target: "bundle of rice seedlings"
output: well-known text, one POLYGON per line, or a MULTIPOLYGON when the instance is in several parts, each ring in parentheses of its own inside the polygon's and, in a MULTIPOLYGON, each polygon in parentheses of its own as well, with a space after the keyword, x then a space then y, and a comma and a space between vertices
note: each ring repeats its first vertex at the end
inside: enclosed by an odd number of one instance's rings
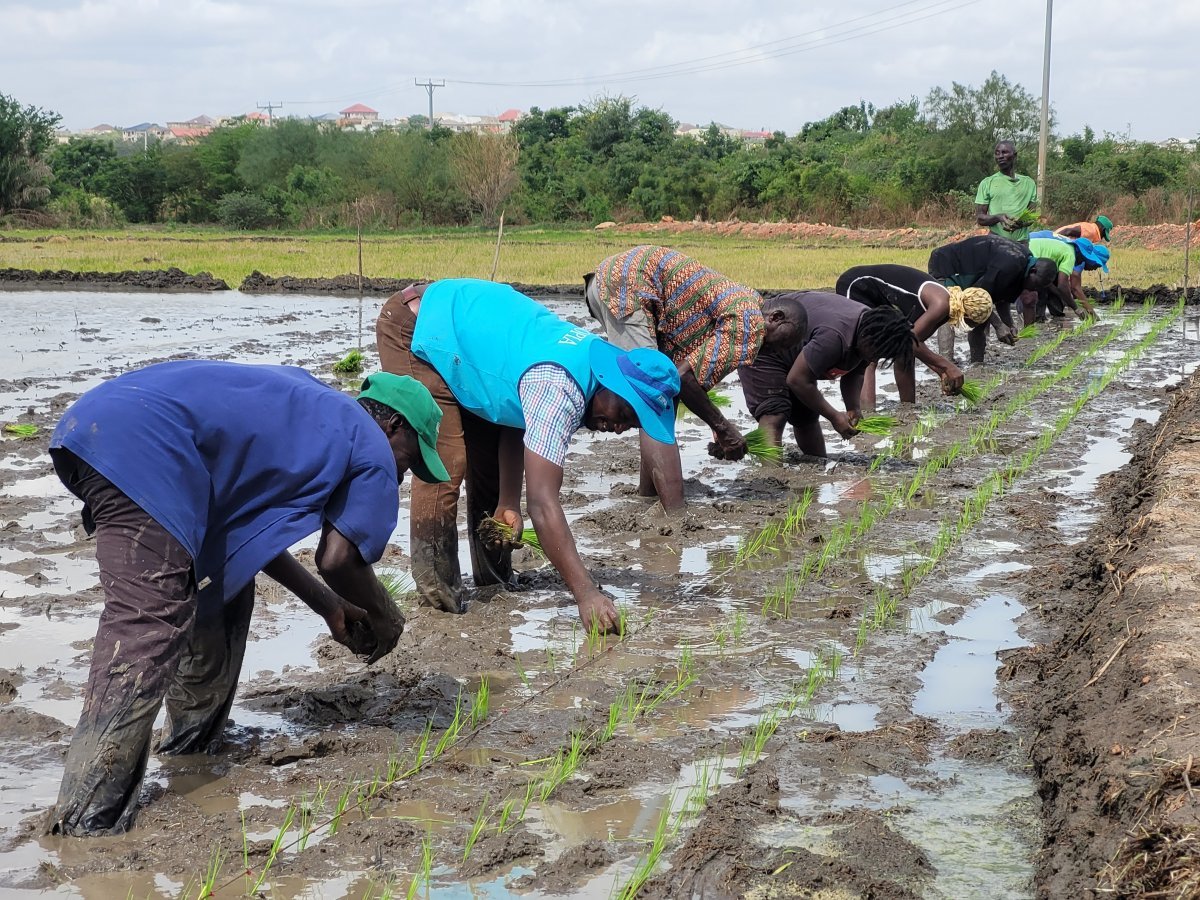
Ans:
POLYGON ((750 456, 763 461, 773 463, 778 463, 782 461, 783 453, 783 448, 770 442, 762 428, 757 428, 744 435, 747 445, 747 451, 750 456))
POLYGON ((1039 213, 1030 209, 1026 209, 1019 215, 1014 218, 1020 228, 1032 228, 1041 223, 1042 219, 1039 213))
POLYGON ((339 374, 358 374, 363 370, 364 356, 359 349, 352 349, 343 358, 334 364, 333 371, 339 374))
POLYGON ((544 557, 545 554, 535 530, 532 527, 523 529, 520 539, 520 543, 531 549, 537 554, 544 557))
POLYGON ((1017 332, 1016 337, 1020 340, 1025 340, 1035 338, 1038 330, 1036 324, 1031 324, 1024 327, 1017 332))
POLYGON ((973 404, 977 404, 982 400, 983 394, 983 387, 979 382, 971 379, 965 379, 960 390, 960 395, 973 404))
MULTIPOLYGON (((718 392, 714 389, 710 389, 707 393, 708 398, 713 405, 719 408, 731 406, 731 402, 730 398, 718 392)), ((677 407, 677 420, 682 418, 691 411, 686 405, 681 402, 677 407)))
POLYGON ((476 531, 485 544, 510 543, 519 546, 527 546, 540 556, 544 558, 545 554, 535 530, 531 528, 523 529, 519 539, 514 539, 514 531, 511 526, 490 516, 486 516, 481 521, 476 531))
POLYGON ((3 429, 5 433, 21 438, 31 438, 36 436, 39 432, 38 426, 33 424, 6 424, 3 429))
POLYGON ((863 416, 854 426, 857 431, 865 434, 881 436, 888 435, 899 424, 899 420, 893 416, 881 415, 863 416))

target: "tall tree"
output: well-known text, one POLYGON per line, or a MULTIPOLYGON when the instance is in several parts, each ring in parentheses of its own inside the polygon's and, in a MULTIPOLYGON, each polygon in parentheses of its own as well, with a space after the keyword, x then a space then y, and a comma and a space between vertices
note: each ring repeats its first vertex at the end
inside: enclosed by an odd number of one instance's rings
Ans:
POLYGON ((50 197, 49 183, 53 173, 43 157, 54 140, 54 129, 61 120, 59 114, 29 105, 24 107, 14 98, 0 94, 0 215, 16 209, 31 209, 41 205, 50 197))
POLYGON ((459 189, 488 224, 496 220, 497 214, 520 180, 517 169, 519 150, 516 138, 512 134, 500 135, 466 133, 455 136, 451 145, 450 156, 452 170, 459 189))

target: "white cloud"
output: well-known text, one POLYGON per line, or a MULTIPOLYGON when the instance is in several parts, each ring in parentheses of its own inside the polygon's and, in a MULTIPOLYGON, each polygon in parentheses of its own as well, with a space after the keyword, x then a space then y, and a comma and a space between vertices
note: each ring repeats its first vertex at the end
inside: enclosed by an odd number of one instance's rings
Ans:
MULTIPOLYGON (((369 0, 140 0, 21 0, 0 5, 0 34, 7 35, 0 63, 0 92, 63 113, 67 126, 82 128, 102 120, 123 123, 245 112, 266 99, 298 101, 284 112, 320 113, 360 99, 390 117, 424 110, 427 98, 413 78, 444 78, 452 82, 434 94, 439 109, 491 114, 510 107, 576 105, 602 94, 627 93, 682 120, 794 130, 862 98, 880 107, 955 81, 977 85, 995 68, 1036 94, 1040 91, 1044 3, 1040 0, 963 2, 856 0, 818 6, 777 0, 736 3, 718 0, 595 0, 587 5, 567 0, 478 0, 441 4, 369 0), (683 63, 711 68, 676 77, 627 77, 627 73, 683 63), (769 42, 765 58, 748 65, 726 66, 731 54, 769 42), (463 84, 560 81, 597 75, 586 83, 539 87, 463 84)), ((1126 0, 1057 0, 1051 90, 1061 130, 1125 131, 1149 140, 1198 133, 1192 53, 1200 36, 1200 2, 1164 0, 1142 15, 1126 0)))

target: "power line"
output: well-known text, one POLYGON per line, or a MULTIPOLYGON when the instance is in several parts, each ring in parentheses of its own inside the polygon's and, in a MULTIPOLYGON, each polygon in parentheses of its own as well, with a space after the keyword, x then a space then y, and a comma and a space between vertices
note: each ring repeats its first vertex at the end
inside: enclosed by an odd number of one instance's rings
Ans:
MULTIPOLYGON (((881 14, 928 0, 908 0, 902 3, 822 28, 818 37, 809 32, 683 62, 626 71, 529 82, 466 81, 451 79, 451 83, 492 86, 567 86, 603 82, 649 80, 755 63, 837 42, 846 38, 902 26, 929 16, 907 17, 935 9, 934 16, 951 10, 934 8, 955 4, 956 0, 938 0, 914 10, 880 18, 881 14), (854 23, 869 19, 877 20, 846 29, 854 23), (885 28, 876 27, 890 22, 896 23, 885 28), (770 47, 778 48, 773 50, 763 50, 770 47)), ((980 0, 968 0, 957 5, 969 5, 980 0)))
POLYGON ((268 117, 268 126, 273 125, 273 110, 284 107, 282 102, 276 103, 269 101, 265 104, 255 104, 259 110, 266 110, 268 117))
MULTIPOLYGON (((496 87, 558 87, 615 84, 656 80, 749 65, 830 46, 902 27, 942 15, 978 3, 982 0, 907 0, 878 10, 835 23, 820 30, 820 36, 807 32, 681 62, 604 74, 535 81, 492 81, 445 78, 444 84, 496 87)), ((359 92, 355 97, 375 97, 407 90, 407 85, 387 85, 359 92)), ((295 104, 328 104, 354 98, 344 97, 332 100, 286 101, 295 104)))

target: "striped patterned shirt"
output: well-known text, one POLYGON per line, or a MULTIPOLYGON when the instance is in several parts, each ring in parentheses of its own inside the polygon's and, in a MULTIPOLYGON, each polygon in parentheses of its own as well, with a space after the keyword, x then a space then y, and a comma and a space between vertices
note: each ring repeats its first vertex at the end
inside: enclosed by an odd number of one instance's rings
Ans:
POLYGON ((555 465, 563 467, 572 436, 582 426, 587 404, 582 391, 565 369, 553 363, 543 363, 531 367, 522 377, 517 388, 525 420, 524 446, 555 465))
POLYGON ((752 363, 762 345, 764 330, 761 298, 757 292, 728 279, 691 258, 669 248, 657 246, 639 246, 603 260, 595 269, 599 301, 618 319, 628 318, 640 303, 656 336, 659 348, 677 364, 687 361, 701 385, 707 390, 740 365, 752 363))

